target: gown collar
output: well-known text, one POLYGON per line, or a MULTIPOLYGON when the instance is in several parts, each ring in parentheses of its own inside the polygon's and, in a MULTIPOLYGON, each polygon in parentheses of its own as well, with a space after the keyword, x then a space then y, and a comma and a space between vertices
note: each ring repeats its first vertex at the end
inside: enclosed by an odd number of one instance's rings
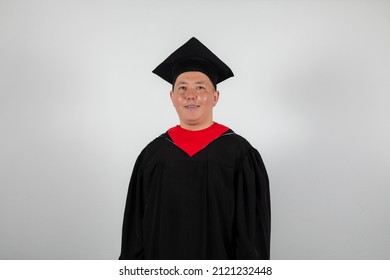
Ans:
POLYGON ((213 141, 218 138, 224 133, 230 129, 225 126, 215 122, 207 128, 201 130, 193 131, 184 129, 178 125, 169 129, 167 132, 175 145, 181 149, 191 157, 200 151, 208 145, 213 141))

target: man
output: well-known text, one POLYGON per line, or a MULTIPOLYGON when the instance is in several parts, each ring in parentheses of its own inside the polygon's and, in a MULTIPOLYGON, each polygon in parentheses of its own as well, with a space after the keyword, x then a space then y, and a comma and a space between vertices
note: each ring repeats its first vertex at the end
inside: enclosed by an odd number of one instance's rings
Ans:
POLYGON ((265 167, 259 154, 247 141, 227 127, 213 121, 213 107, 218 103, 219 93, 216 88, 217 84, 234 75, 230 68, 195 38, 191 38, 158 66, 153 72, 173 85, 170 97, 179 117, 180 125, 173 127, 150 143, 141 153, 136 162, 130 181, 124 216, 120 259, 270 259, 270 210, 269 183, 265 167))

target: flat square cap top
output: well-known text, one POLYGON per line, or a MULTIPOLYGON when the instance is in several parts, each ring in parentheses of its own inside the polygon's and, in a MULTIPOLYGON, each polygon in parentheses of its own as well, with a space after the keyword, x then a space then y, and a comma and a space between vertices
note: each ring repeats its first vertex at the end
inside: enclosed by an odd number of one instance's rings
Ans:
POLYGON ((152 72, 173 85, 175 83, 176 79, 181 73, 191 71, 200 71, 208 76, 215 87, 219 83, 233 76, 233 73, 229 67, 196 38, 192 36, 192 38, 166 58, 163 62, 154 69, 152 72))

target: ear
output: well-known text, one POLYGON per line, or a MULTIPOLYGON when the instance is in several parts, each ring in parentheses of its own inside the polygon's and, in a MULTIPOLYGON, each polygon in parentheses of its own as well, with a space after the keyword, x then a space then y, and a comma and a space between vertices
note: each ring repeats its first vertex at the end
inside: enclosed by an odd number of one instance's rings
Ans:
POLYGON ((215 90, 213 94, 214 95, 213 98, 214 98, 213 102, 213 106, 217 106, 216 105, 218 102, 219 98, 219 94, 220 94, 218 90, 215 90))
POLYGON ((174 94, 173 91, 170 91, 170 98, 173 105, 174 105, 173 94, 174 94))

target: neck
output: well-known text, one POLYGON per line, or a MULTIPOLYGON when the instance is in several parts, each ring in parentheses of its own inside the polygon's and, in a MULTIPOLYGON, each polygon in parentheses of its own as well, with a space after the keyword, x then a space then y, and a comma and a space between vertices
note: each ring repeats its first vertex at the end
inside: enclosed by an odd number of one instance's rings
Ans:
POLYGON ((188 130, 195 131, 205 129, 211 126, 211 125, 215 122, 211 120, 211 121, 206 123, 200 124, 189 124, 181 122, 180 125, 181 128, 188 130))

